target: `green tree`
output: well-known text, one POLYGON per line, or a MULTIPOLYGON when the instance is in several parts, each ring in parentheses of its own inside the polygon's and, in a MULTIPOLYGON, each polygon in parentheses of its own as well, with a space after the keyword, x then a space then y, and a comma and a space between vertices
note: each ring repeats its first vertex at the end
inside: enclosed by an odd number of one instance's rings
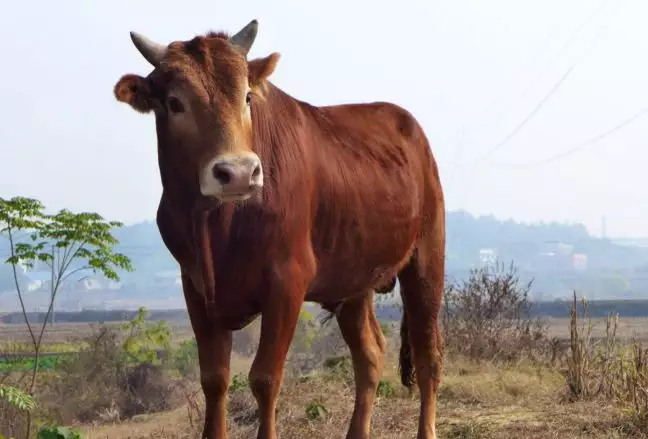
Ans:
POLYGON ((36 406, 34 399, 28 394, 22 390, 14 387, 4 385, 0 385, 0 400, 5 400, 11 405, 23 411, 32 411, 36 406))
MULTIPOLYGON (((112 234, 113 229, 122 225, 118 222, 104 220, 98 213, 74 213, 64 209, 53 215, 47 214, 43 205, 39 200, 23 197, 16 197, 9 199, 0 198, 0 233, 6 236, 9 242, 9 256, 5 262, 11 266, 16 290, 34 350, 35 358, 27 393, 33 395, 38 370, 43 337, 54 303, 58 291, 72 275, 81 272, 100 274, 111 280, 119 280, 118 270, 132 271, 131 261, 125 255, 115 252, 114 247, 118 242, 112 234), (19 281, 19 263, 31 269, 37 264, 43 264, 49 268, 50 276, 50 286, 49 305, 44 319, 39 328, 28 321, 24 300, 24 294, 19 281)), ((29 411, 27 437, 31 434, 31 417, 29 411)))
POLYGON ((140 307, 136 316, 130 321, 123 324, 120 329, 125 336, 123 344, 123 349, 127 359, 127 363, 134 365, 143 363, 158 364, 157 349, 163 348, 168 349, 171 343, 171 333, 166 321, 162 320, 156 323, 145 321, 148 313, 144 307, 140 307))

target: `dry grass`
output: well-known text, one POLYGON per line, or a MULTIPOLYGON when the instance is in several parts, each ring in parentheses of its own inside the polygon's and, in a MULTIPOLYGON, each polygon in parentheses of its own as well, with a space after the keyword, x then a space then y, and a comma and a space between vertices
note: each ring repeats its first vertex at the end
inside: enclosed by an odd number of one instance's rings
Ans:
MULTIPOLYGON (((564 372, 560 369, 523 360, 516 363, 475 362, 459 357, 450 356, 447 360, 444 380, 440 388, 438 402, 438 430, 440 438, 454 439, 467 438, 482 439, 543 438, 600 438, 645 437, 631 431, 626 413, 611 401, 600 399, 569 402, 563 397, 566 390, 564 372)), ((348 370, 339 367, 334 369, 320 368, 305 377, 294 375, 287 378, 280 397, 279 410, 280 437, 286 439, 323 439, 344 437, 353 405, 352 377, 348 370), (307 408, 319 403, 327 410, 322 418, 307 415, 307 408)), ((86 439, 113 438, 147 439, 196 438, 201 427, 203 403, 199 385, 194 381, 188 386, 182 406, 170 411, 136 416, 128 420, 112 423, 105 420, 79 425, 86 439)), ((384 376, 387 387, 394 390, 393 395, 378 398, 373 419, 373 438, 412 439, 415 435, 419 404, 416 395, 410 397, 398 383, 396 365, 397 341, 390 340, 389 357, 384 376)), ((230 394, 229 415, 230 439, 255 438, 256 421, 255 412, 256 406, 247 386, 243 385, 230 394)), ((235 355, 232 364, 232 374, 246 376, 252 358, 235 355)))
POLYGON ((587 300, 582 298, 582 315, 578 311, 578 301, 574 292, 572 307, 570 311, 570 346, 566 372, 567 396, 572 400, 588 400, 601 399, 610 400, 623 407, 628 422, 626 426, 626 430, 648 433, 648 348, 643 347, 641 341, 635 339, 630 342, 619 342, 618 335, 619 316, 611 313, 606 320, 605 331, 602 337, 597 338, 593 337, 592 323, 587 314, 587 300))
MULTIPOLYGON (((451 439, 468 438, 581 438, 624 437, 619 410, 599 402, 557 403, 557 397, 564 388, 564 379, 559 372, 524 364, 502 367, 452 359, 448 364, 446 377, 439 393, 438 423, 439 437, 451 439)), ((353 388, 348 386, 348 377, 321 370, 307 380, 289 379, 283 388, 279 408, 280 437, 287 439, 308 438, 317 439, 344 438, 353 403, 353 388), (309 419, 306 410, 314 401, 326 407, 326 417, 319 419, 309 419)), ((196 422, 200 415, 188 405, 168 413, 142 416, 121 424, 83 427, 83 431, 87 439, 122 438, 197 438, 201 422, 196 422), (192 429, 189 412, 194 422, 192 429)), ((384 377, 397 391, 393 397, 378 398, 373 419, 373 437, 385 439, 410 439, 415 436, 418 411, 417 397, 409 397, 397 386, 395 365, 391 361, 384 377)), ((254 401, 246 387, 230 395, 230 438, 241 439, 254 437, 256 425, 254 401)), ((202 402, 198 396, 198 408, 202 409, 202 402)))
MULTIPOLYGON (((589 320, 565 319, 562 335, 570 343, 559 343, 555 320, 549 325, 526 315, 528 286, 520 286, 514 271, 493 273, 476 270, 466 282, 452 285, 446 293, 443 328, 448 345, 444 379, 438 394, 438 437, 451 439, 572 438, 597 438, 646 437, 648 422, 644 422, 648 401, 648 385, 648 366, 644 367, 644 351, 634 348, 634 363, 626 364, 621 356, 628 352, 627 338, 634 335, 627 326, 622 329, 617 319, 607 320, 601 337, 594 335, 594 326, 589 320), (575 395, 574 383, 592 390, 596 385, 607 390, 575 395)), ((279 436, 285 439, 302 438, 344 438, 353 406, 353 375, 344 361, 322 362, 322 357, 339 355, 339 348, 331 349, 334 339, 329 332, 323 339, 330 340, 318 347, 311 345, 305 351, 316 352, 315 370, 290 363, 287 369, 292 372, 283 386, 279 404, 279 436)), ((201 428, 202 400, 197 386, 184 407, 170 413, 136 418, 123 424, 84 427, 87 438, 197 438, 201 428)), ((389 338, 389 356, 373 418, 373 438, 395 439, 415 437, 420 402, 397 384, 396 356, 398 341, 389 338)), ((230 392, 229 419, 230 438, 237 439, 256 437, 255 403, 247 387, 236 384, 236 391, 230 392)), ((293 354, 288 363, 300 362, 301 357, 293 354)))

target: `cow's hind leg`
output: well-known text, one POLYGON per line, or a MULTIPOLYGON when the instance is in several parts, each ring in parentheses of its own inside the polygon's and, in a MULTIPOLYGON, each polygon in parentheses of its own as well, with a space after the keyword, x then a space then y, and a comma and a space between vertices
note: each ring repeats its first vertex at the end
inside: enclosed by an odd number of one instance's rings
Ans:
POLYGON ((373 301, 375 295, 372 290, 369 294, 345 302, 336 314, 337 320, 344 339, 349 347, 353 361, 355 384, 355 405, 347 435, 347 439, 368 439, 370 435, 371 418, 378 385, 382 373, 386 344, 385 339, 375 313, 373 301))
POLYGON ((435 439, 436 395, 441 378, 443 361, 443 343, 438 324, 438 316, 444 291, 444 259, 443 210, 433 219, 426 225, 431 228, 426 230, 410 260, 399 275, 403 305, 403 318, 401 332, 401 352, 400 356, 401 378, 403 384, 409 387, 416 381, 420 390, 421 404, 417 439, 435 439))

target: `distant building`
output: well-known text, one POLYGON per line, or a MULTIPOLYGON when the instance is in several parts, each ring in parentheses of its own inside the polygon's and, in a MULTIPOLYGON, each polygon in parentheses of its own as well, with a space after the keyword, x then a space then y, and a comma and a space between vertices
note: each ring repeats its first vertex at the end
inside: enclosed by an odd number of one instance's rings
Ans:
POLYGON ((573 245, 560 242, 556 244, 555 249, 556 254, 563 256, 569 255, 572 254, 573 250, 573 245))
POLYGON ((46 288, 51 282, 51 273, 43 271, 26 271, 23 273, 28 280, 27 282, 26 289, 28 292, 32 292, 40 290, 46 288))
POLYGON ((563 270, 573 270, 573 260, 572 256, 573 252, 573 245, 564 243, 559 241, 546 241, 541 246, 536 258, 536 268, 540 270, 558 271, 563 270))
POLYGON ((537 258, 536 267, 540 270, 554 270, 559 269, 559 259, 554 251, 546 251, 538 253, 537 258))
POLYGON ((587 269, 588 262, 588 258, 586 254, 580 253, 574 253, 572 256, 572 264, 574 269, 576 270, 583 271, 587 269))
POLYGON ((482 267, 489 267, 495 265, 497 258, 497 253, 495 249, 489 249, 480 249, 479 253, 479 257, 482 267))

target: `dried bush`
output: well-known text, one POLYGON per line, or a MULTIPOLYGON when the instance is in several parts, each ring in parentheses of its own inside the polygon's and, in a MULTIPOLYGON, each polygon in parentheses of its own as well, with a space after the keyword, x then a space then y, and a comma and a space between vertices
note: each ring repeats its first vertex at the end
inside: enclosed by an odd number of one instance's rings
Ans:
POLYGON ((346 344, 343 339, 336 321, 332 319, 319 320, 306 312, 302 312, 292 341, 287 363, 287 372, 292 375, 299 376, 307 374, 321 367, 327 358, 348 351, 346 344))
POLYGON ((48 389, 41 398, 45 406, 49 407, 50 416, 63 424, 94 421, 115 421, 131 417, 138 414, 167 410, 176 406, 180 401, 180 391, 177 381, 172 379, 163 366, 147 362, 131 364, 130 358, 124 353, 118 332, 101 324, 94 334, 87 339, 87 347, 64 362, 51 381, 47 385, 48 389))
MULTIPOLYGON (((24 407, 18 406, 11 401, 7 396, 5 392, 0 391, 0 437, 4 436, 9 438, 14 437, 24 437, 27 431, 27 419, 24 407)), ((4 361, 5 368, 0 373, 0 390, 4 388, 14 388, 20 391, 28 387, 29 382, 29 371, 17 372, 13 372, 11 366, 12 361, 4 361)), ((15 346, 6 344, 0 354, 7 355, 17 354, 17 350, 15 346)))
POLYGON ((0 437, 14 438, 25 437, 27 429, 27 420, 24 412, 19 408, 4 399, 0 399, 0 437))
POLYGON ((628 415, 632 426, 640 433, 648 435, 648 348, 643 348, 640 343, 634 342, 631 347, 630 358, 619 362, 618 384, 615 388, 615 398, 624 405, 625 411, 628 415))
POLYGON ((257 320, 246 327, 233 333, 232 347, 232 351, 244 357, 250 357, 254 355, 258 348, 258 334, 260 330, 260 322, 258 318, 257 320))
POLYGON ((475 360, 495 360, 514 361, 526 356, 546 358, 550 349, 550 343, 546 336, 546 325, 539 319, 531 317, 531 304, 528 298, 531 282, 522 285, 512 263, 508 270, 498 263, 494 268, 486 267, 472 270, 467 280, 459 282, 448 282, 446 286, 444 305, 441 311, 441 322, 444 339, 449 352, 464 355, 475 360))
POLYGON ((569 399, 573 400, 590 398, 601 395, 612 396, 614 392, 614 377, 611 373, 615 365, 615 358, 619 357, 619 350, 620 346, 616 336, 618 325, 618 315, 610 314, 606 320, 606 332, 602 339, 593 339, 592 334, 592 323, 587 314, 587 300, 582 297, 582 316, 578 312, 578 301, 574 292, 572 305, 570 311, 570 348, 567 363, 566 379, 568 390, 569 399))
POLYGON ((572 401, 599 397, 615 401, 623 410, 630 421, 626 427, 635 433, 648 434, 648 350, 635 341, 629 344, 617 339, 618 315, 613 313, 607 317, 605 335, 598 339, 592 338, 592 322, 587 313, 587 299, 581 298, 581 314, 579 315, 576 293, 574 293, 570 314, 570 353, 567 363, 567 370, 565 375, 568 399, 572 401))

